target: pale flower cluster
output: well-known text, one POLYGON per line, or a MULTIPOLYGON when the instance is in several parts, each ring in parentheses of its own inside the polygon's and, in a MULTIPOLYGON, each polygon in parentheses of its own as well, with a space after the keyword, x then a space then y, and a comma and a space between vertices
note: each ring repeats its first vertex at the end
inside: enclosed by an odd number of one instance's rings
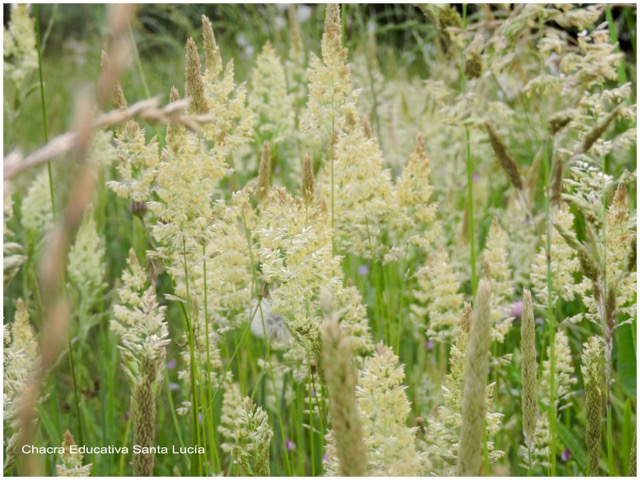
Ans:
POLYGON ((546 359, 543 363, 542 376, 540 383, 540 401, 544 408, 538 417, 534 442, 534 447, 530 453, 524 445, 520 446, 519 453, 523 466, 543 475, 548 465, 551 440, 551 434, 549 420, 549 408, 554 408, 556 412, 556 421, 560 421, 559 416, 560 412, 571 405, 572 398, 575 394, 575 386, 577 382, 568 338, 564 331, 558 330, 555 336, 555 405, 550 407, 550 385, 551 369, 549 357, 550 353, 550 347, 547 348, 546 359))
MULTIPOLYGON (((573 300, 577 292, 576 276, 580 268, 578 259, 575 250, 568 246, 556 228, 550 227, 550 266, 552 282, 552 294, 551 305, 555 305, 560 298, 566 301, 573 300)), ((548 295, 546 237, 546 233, 542 238, 543 245, 535 256, 531 269, 531 279, 534 293, 543 309, 548 307, 549 301, 548 295)), ((564 230, 569 231, 573 229, 574 217, 566 205, 562 204, 555 212, 554 222, 564 230)))
POLYGON ((92 464, 83 465, 83 454, 78 451, 72 454, 71 447, 77 445, 71 433, 67 430, 64 435, 62 446, 64 448, 64 452, 60 457, 60 463, 56 465, 56 471, 59 477, 87 477, 91 475, 92 464))
POLYGON ((494 216, 489 232, 485 249, 482 255, 483 261, 488 265, 492 286, 492 303, 491 307, 492 325, 491 336, 493 340, 502 343, 511 326, 513 319, 510 310, 510 300, 513 296, 514 289, 508 255, 506 234, 499 225, 498 220, 494 216))
POLYGON ((9 24, 9 28, 3 27, 3 34, 4 78, 10 78, 19 90, 28 87, 26 83, 28 78, 38 67, 38 57, 36 47, 36 39, 34 25, 34 21, 29 15, 29 8, 28 4, 14 4, 11 11, 11 20, 9 24))
POLYGON ((413 296, 416 301, 410 305, 414 323, 422 329, 426 329, 426 335, 428 339, 445 342, 453 338, 456 331, 463 302, 463 296, 460 292, 460 285, 450 262, 448 253, 444 248, 440 248, 429 255, 423 267, 418 270, 415 275, 419 287, 413 291, 413 296))
POLYGON ((252 476, 270 476, 270 443, 274 434, 269 425, 267 413, 260 407, 255 405, 249 397, 242 397, 237 384, 231 384, 225 392, 223 403, 223 411, 219 428, 220 432, 224 435, 227 441, 222 444, 221 448, 232 455, 233 463, 240 466, 242 474, 252 476))
POLYGON ((268 197, 262 205, 258 224, 255 231, 259 247, 257 253, 264 282, 273 286, 270 295, 270 309, 273 314, 281 316, 294 339, 303 346, 318 354, 320 345, 320 328, 322 317, 319 306, 319 292, 321 285, 333 291, 338 308, 339 320, 343 329, 357 351, 365 351, 371 348, 371 340, 365 310, 356 286, 343 286, 343 275, 340 268, 340 258, 332 256, 331 230, 327 228, 329 221, 325 205, 317 202, 307 206, 300 197, 293 197, 280 187, 272 187, 268 197))
MULTIPOLYGON (((106 249, 103 241, 97 230, 97 226, 92 211, 88 211, 85 216, 76 235, 76 239, 69 252, 68 259, 68 275, 70 282, 80 294, 80 303, 88 309, 94 304, 102 300, 102 295, 107 286, 105 281, 106 269, 106 249)), ((83 312, 88 311, 84 308, 83 312)), ((85 319, 80 318, 81 322, 85 319)))
POLYGON ((342 46, 342 30, 339 4, 329 4, 326 9, 325 30, 322 38, 321 47, 322 59, 312 54, 309 62, 308 77, 309 84, 307 109, 303 113, 300 122, 301 130, 325 141, 333 136, 335 129, 341 124, 342 112, 342 106, 357 101, 357 94, 352 88, 350 68, 347 62, 348 50, 342 46))
MULTIPOLYGON (((471 305, 465 304, 463 308, 457 331, 456 341, 452 344, 449 359, 449 372, 442 387, 443 397, 443 403, 437 407, 435 412, 429 419, 424 437, 422 449, 429 453, 432 462, 437 472, 441 475, 455 475, 462 419, 461 414, 465 363, 472 313, 471 305)), ((486 400, 487 410, 485 419, 486 423, 487 445, 490 460, 493 464, 503 456, 504 452, 494 449, 494 443, 492 439, 500 430, 502 414, 492 411, 494 383, 486 386, 486 400)))
MULTIPOLYGON (((374 476, 418 476, 426 474, 431 469, 427 454, 416 450, 416 429, 407 427, 405 422, 410 413, 411 409, 403 384, 404 376, 403 366, 398 363, 398 358, 393 351, 380 343, 373 355, 365 360, 359 375, 356 391, 356 395, 360 412, 368 459, 367 474, 374 476)), ((337 458, 329 452, 327 463, 337 462, 337 458)))
POLYGON ((13 278, 27 258, 22 254, 24 250, 22 244, 10 240, 15 234, 8 228, 7 223, 13 219, 13 202, 11 193, 5 190, 3 209, 3 232, 4 236, 3 247, 3 275, 5 288, 13 278))
POLYGON ((41 169, 29 187, 21 205, 22 220, 22 224, 33 237, 38 239, 52 229, 54 220, 52 210, 50 191, 49 177, 47 169, 41 169))
POLYGON ((115 319, 111 321, 111 328, 120 338, 121 343, 118 347, 122 357, 122 365, 128 380, 133 387, 144 379, 150 381, 154 390, 158 391, 161 386, 164 375, 166 347, 170 342, 165 316, 166 307, 160 306, 157 300, 154 286, 148 286, 147 276, 144 270, 140 265, 134 252, 131 249, 128 261, 128 269, 123 272, 122 278, 123 286, 118 290, 120 304, 114 306, 114 315, 115 319))
POLYGON ((5 426, 9 424, 14 434, 5 436, 6 445, 5 450, 5 468, 14 462, 19 452, 19 446, 18 441, 22 434, 21 408, 24 401, 29 379, 39 366, 38 344, 36 340, 34 331, 30 323, 28 311, 22 299, 18 299, 16 311, 13 324, 4 324, 4 343, 3 362, 4 376, 3 397, 5 426))
POLYGON ((260 138, 268 139, 273 143, 283 142, 292 137, 294 133, 294 111, 292 98, 288 92, 285 71, 280 58, 270 43, 266 43, 259 54, 253 71, 251 84, 252 88, 249 94, 249 101, 255 114, 257 127, 256 132, 260 138))

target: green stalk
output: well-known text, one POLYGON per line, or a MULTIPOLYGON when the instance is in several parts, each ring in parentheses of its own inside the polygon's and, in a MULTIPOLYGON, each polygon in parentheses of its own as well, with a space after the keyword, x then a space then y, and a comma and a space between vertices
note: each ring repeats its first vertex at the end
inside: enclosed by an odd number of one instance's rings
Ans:
POLYGON ((210 360, 210 344, 209 333, 208 310, 207 287, 206 253, 206 248, 203 244, 203 270, 204 292, 204 318, 206 333, 207 369, 207 379, 206 379, 208 403, 208 413, 206 416, 208 421, 209 433, 209 446, 211 459, 213 463, 214 471, 218 472, 220 464, 217 448, 215 440, 215 428, 213 414, 213 393, 211 383, 210 360))
MULTIPOLYGON (((129 416, 126 423, 124 433, 120 445, 123 447, 129 445, 129 434, 132 421, 132 416, 129 416)), ((119 471, 118 476, 122 477, 124 474, 125 463, 127 456, 124 451, 120 454, 119 463, 119 471)))
MULTIPOLYGON (((41 41, 38 4, 33 4, 35 20, 36 34, 36 42, 38 58, 39 81, 41 101, 41 106, 45 144, 49 142, 48 127, 44 89, 43 73, 42 66, 41 41)), ((54 192, 52 172, 51 162, 49 160, 47 163, 52 213, 55 220, 56 212, 54 192)))
MULTIPOLYGON (((172 422, 176 432, 180 446, 185 448, 185 446, 180 429, 177 417, 175 410, 173 399, 171 393, 169 377, 167 372, 165 376, 165 384, 167 395, 169 407, 170 414, 172 419, 172 422)), ((186 455, 187 469, 190 469, 190 459, 186 455)))
POLYGON ((80 411, 79 403, 79 399, 75 371, 74 363, 74 359, 72 351, 72 347, 70 335, 67 337, 68 353, 69 363, 73 386, 75 409, 78 425, 78 436, 79 445, 84 445, 84 440, 82 422, 80 411))
MULTIPOLYGON (((195 348, 195 342, 193 324, 188 315, 186 309, 182 303, 180 303, 188 329, 188 338, 190 354, 191 392, 192 402, 192 417, 193 425, 194 445, 200 445, 200 430, 198 424, 198 398, 196 394, 196 371, 195 348)), ((183 260, 185 276, 185 281, 187 300, 190 306, 190 298, 189 279, 186 255, 186 243, 183 235, 183 260)), ((202 476, 202 464, 200 455, 194 452, 194 463, 192 466, 196 471, 198 476, 202 476)))
POLYGON ((469 212, 469 243, 470 251, 471 273, 471 277, 472 297, 475 297, 477 285, 476 259, 475 242, 474 210, 473 195, 473 165, 471 156, 470 141, 470 135, 469 128, 465 127, 466 158, 467 182, 467 200, 469 212))
POLYGON ((555 476, 556 468, 556 440, 555 436, 556 428, 555 388, 555 321, 552 297, 553 287, 551 267, 551 210, 549 194, 549 187, 552 180, 548 152, 547 141, 546 137, 543 146, 543 160, 544 172, 547 188, 545 194, 546 234, 547 270, 547 323, 549 339, 550 359, 550 404, 549 415, 550 435, 549 458, 549 476, 555 476))
MULTIPOLYGON (((612 44, 617 44, 618 40, 617 29, 612 14, 611 7, 608 3, 605 7, 605 11, 608 28, 610 35, 610 39, 612 44)), ((623 84, 627 83, 627 77, 626 73, 624 56, 617 66, 619 83, 623 84)), ((616 53, 620 53, 619 45, 617 45, 615 51, 616 53)))
MULTIPOLYGON (((49 142, 48 127, 44 87, 42 63, 41 40, 39 20, 40 19, 38 5, 33 4, 34 11, 36 35, 36 43, 38 59, 39 83, 40 88, 41 106, 45 144, 49 142)), ((78 439, 79 445, 84 445, 84 440, 82 420, 80 412, 79 399, 73 354, 72 349, 70 333, 67 340, 70 371, 72 379, 74 399, 74 404, 78 425, 78 439)), ((56 210, 51 161, 48 160, 47 164, 51 206, 53 218, 56 219, 56 210)))
POLYGON ((134 56, 137 70, 141 80, 144 92, 146 98, 151 98, 150 90, 147 83, 146 78, 142 64, 137 46, 133 32, 130 22, 128 24, 129 31, 134 52, 134 56))
MULTIPOLYGON (((281 407, 275 383, 275 378, 271 358, 270 343, 265 334, 266 357, 269 368, 269 375, 273 390, 276 404, 277 416, 279 424, 281 435, 284 436, 284 423, 282 417, 281 407)), ((246 220, 243 211, 242 216, 243 226, 246 233, 246 237, 248 245, 249 254, 251 265, 255 265, 251 242, 250 232, 246 223, 246 220)), ((289 457, 285 448, 284 453, 284 457, 286 469, 288 475, 293 475, 293 469, 289 457)), ((266 327, 264 322, 264 318, 261 306, 261 302, 259 299, 257 307, 259 310, 262 324, 263 332, 266 332, 266 327)), ((259 291, 255 268, 252 268, 253 283, 256 289, 256 295, 259 291)))
POLYGON ((606 425, 607 439, 607 454, 608 476, 618 476, 615 470, 613 455, 613 424, 612 405, 610 399, 607 402, 606 409, 607 427, 606 425))
MULTIPOLYGON (((607 445, 607 458, 608 472, 609 476, 615 476, 614 470, 613 447, 613 424, 611 391, 612 375, 612 365, 608 363, 605 367, 605 381, 606 423, 607 445)), ((605 219, 602 223, 602 228, 603 238, 602 242, 605 247, 603 250, 603 277, 604 293, 608 292, 607 271, 607 228, 606 213, 607 211, 606 198, 605 180, 603 176, 602 183, 602 209, 605 219)), ((606 174, 608 165, 606 155, 603 160, 602 172, 606 174)), ((613 342, 613 332, 610 332, 611 338, 605 340, 613 342)), ((603 319, 604 325, 607 319, 603 319)), ((607 362, 611 359, 608 356, 607 362)))
MULTIPOLYGON (((471 269, 471 283, 472 297, 475 297, 477 285, 476 257, 475 244, 474 206, 473 199, 473 164, 471 156, 470 137, 469 127, 465 126, 465 140, 466 160, 467 182, 467 205, 469 213, 469 242, 471 269)), ((464 49, 461 52, 461 90, 463 94, 467 92, 467 86, 465 68, 465 54, 464 49)), ((466 29, 467 17, 467 5, 463 3, 463 29, 466 29)))
MULTIPOLYGON (((311 450, 311 476, 316 475, 316 464, 315 453, 314 430, 314 421, 312 409, 311 409, 309 414, 310 422, 310 431, 309 431, 311 450)), ((302 401, 302 413, 304 410, 304 398, 302 401)), ((311 381, 311 372, 309 368, 309 381, 311 381)))

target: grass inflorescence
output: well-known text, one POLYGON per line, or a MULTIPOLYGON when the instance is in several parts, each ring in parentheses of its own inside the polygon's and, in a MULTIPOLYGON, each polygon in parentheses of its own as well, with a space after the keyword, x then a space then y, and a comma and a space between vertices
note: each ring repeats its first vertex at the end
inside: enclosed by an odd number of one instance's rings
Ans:
POLYGON ((635 8, 609 5, 314 5, 279 5, 12 6, 4 34, 5 125, 4 210, 4 471, 5 475, 116 476, 335 476, 526 476, 634 475, 636 468, 636 120, 635 8))

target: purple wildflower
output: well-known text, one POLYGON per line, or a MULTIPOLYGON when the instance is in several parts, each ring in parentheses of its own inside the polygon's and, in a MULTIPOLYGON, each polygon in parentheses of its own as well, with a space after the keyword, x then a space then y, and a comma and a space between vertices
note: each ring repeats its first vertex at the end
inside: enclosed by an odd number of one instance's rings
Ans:
POLYGON ((359 276, 365 276, 369 273, 369 269, 367 265, 363 265, 359 266, 357 271, 359 276))
POLYGON ((202 413, 198 413, 198 423, 202 425, 203 419, 202 413))
POLYGON ((287 451, 291 451, 296 449, 296 445, 292 440, 288 439, 287 439, 285 443, 285 448, 286 446, 287 451))
POLYGON ((523 302, 521 301, 515 301, 517 302, 513 302, 510 313, 509 315, 513 317, 521 317, 523 312, 523 302))
POLYGON ((170 383, 169 386, 170 391, 177 391, 179 389, 179 385, 175 383, 170 383))
POLYGON ((571 453, 570 449, 566 448, 561 454, 561 460, 566 463, 570 458, 571 457, 571 453))
POLYGON ((435 346, 435 342, 432 340, 428 339, 424 341, 424 345, 428 350, 432 350, 435 346))
POLYGON ((475 172, 474 174, 473 172, 472 178, 473 182, 476 182, 480 177, 479 173, 475 172))
POLYGON ((167 369, 169 369, 170 370, 175 368, 177 364, 177 361, 175 360, 170 360, 167 364, 167 369))

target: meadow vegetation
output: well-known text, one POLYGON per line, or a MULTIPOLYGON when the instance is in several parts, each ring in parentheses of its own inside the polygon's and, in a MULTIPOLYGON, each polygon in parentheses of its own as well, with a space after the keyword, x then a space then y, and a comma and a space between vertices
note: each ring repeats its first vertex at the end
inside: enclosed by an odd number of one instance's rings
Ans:
POLYGON ((250 6, 13 6, 4 33, 4 473, 70 476, 267 476, 636 475, 636 7, 602 5, 294 5, 250 6), (22 454, 24 445, 43 447, 38 454, 22 454))

